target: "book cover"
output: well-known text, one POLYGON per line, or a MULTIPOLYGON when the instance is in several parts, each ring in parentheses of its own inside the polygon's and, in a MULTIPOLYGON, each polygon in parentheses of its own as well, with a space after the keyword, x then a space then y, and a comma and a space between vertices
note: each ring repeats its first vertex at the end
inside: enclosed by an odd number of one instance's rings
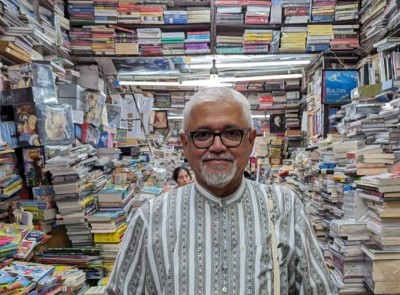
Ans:
POLYGON ((23 149, 24 173, 25 173, 26 181, 27 186, 31 187, 36 186, 49 184, 48 183, 45 172, 43 170, 45 162, 43 150, 40 146, 36 148, 29 148, 23 149))
POLYGON ((325 104, 343 104, 351 102, 351 91, 358 86, 358 70, 327 70, 323 72, 323 85, 322 89, 323 93, 322 97, 325 104))
POLYGON ((33 226, 23 225, 14 224, 0 223, 0 236, 11 237, 12 239, 12 243, 18 244, 33 228, 33 226))
POLYGON ((120 128, 122 110, 122 106, 121 105, 113 104, 105 104, 106 108, 107 117, 108 121, 108 126, 115 128, 120 128))
POLYGON ((13 261, 11 265, 4 267, 3 270, 9 273, 23 276, 26 278, 30 279, 35 282, 38 282, 45 277, 49 275, 53 272, 54 268, 54 266, 52 265, 48 265, 36 263, 28 262, 17 261, 13 261))
POLYGON ((0 288, 2 289, 7 288, 7 286, 15 280, 15 277, 14 277, 6 272, 7 271, 1 270, 0 271, 0 288))
POLYGON ((40 144, 38 128, 38 118, 36 114, 36 108, 34 103, 25 103, 27 104, 15 105, 14 108, 14 120, 15 120, 18 137, 18 145, 22 147, 31 146, 39 146, 40 144))
POLYGON ((39 124, 39 128, 41 139, 43 144, 50 145, 63 145, 72 144, 74 141, 74 127, 72 117, 72 109, 71 105, 61 104, 62 105, 50 104, 39 104, 38 107, 39 124))
POLYGON ((93 89, 85 89, 84 93, 85 105, 85 113, 84 122, 87 123, 93 124, 94 126, 99 127, 101 123, 101 120, 103 108, 105 101, 105 95, 101 92, 97 90, 93 89))

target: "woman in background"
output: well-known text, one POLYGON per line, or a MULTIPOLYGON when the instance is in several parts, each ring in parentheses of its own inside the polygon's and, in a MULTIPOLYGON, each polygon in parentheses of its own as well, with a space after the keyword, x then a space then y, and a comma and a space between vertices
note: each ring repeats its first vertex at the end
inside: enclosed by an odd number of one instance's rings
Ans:
POLYGON ((177 187, 181 187, 190 183, 193 181, 189 170, 185 167, 180 166, 175 169, 173 173, 173 178, 176 183, 177 183, 177 187))

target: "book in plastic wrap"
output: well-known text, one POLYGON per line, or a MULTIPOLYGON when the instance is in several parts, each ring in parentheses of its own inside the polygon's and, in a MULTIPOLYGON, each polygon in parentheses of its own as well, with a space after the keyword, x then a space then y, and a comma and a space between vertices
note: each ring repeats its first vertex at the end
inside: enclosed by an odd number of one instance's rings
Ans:
POLYGON ((39 125, 40 137, 43 144, 48 145, 63 145, 72 144, 74 141, 74 127, 72 117, 72 108, 70 105, 62 104, 38 104, 37 108, 39 119, 39 125))
POLYGON ((16 124, 17 134, 18 146, 22 147, 33 146, 39 146, 40 142, 38 128, 38 118, 36 112, 36 108, 34 103, 27 103, 25 104, 13 105, 14 111, 14 120, 16 124))

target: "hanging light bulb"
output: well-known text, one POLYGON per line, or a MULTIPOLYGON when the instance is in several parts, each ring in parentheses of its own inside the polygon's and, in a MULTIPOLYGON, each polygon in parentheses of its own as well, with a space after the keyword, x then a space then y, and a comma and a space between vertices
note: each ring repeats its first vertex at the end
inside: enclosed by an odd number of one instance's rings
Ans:
POLYGON ((210 80, 213 80, 218 79, 219 74, 218 71, 217 67, 216 66, 216 61, 217 60, 213 59, 213 65, 210 70, 210 80))

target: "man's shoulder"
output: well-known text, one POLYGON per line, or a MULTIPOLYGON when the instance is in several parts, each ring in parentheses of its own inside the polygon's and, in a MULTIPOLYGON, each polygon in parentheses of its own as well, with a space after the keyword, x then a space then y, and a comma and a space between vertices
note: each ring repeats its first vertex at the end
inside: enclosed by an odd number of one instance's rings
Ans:
POLYGON ((277 197, 293 199, 295 198, 295 194, 293 191, 286 187, 278 184, 262 184, 255 181, 248 180, 248 184, 252 186, 261 190, 264 194, 268 194, 269 190, 276 199, 277 197))

